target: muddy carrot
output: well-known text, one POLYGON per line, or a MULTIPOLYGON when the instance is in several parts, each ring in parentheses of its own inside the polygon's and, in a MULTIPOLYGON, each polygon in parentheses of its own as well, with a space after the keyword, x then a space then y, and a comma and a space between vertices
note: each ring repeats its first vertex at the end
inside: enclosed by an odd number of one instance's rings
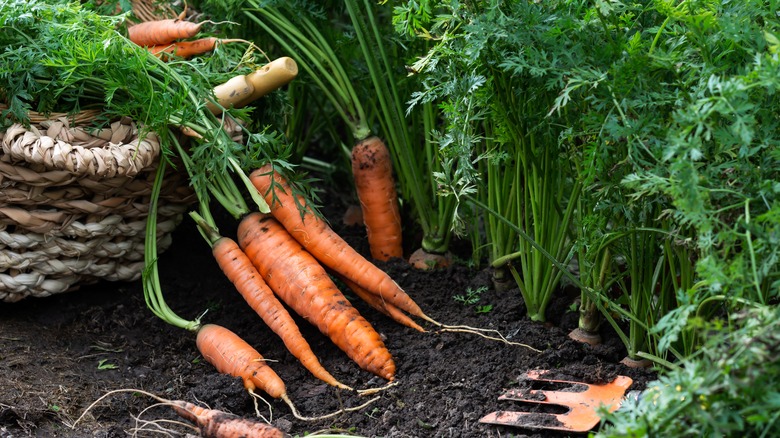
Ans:
POLYGON ((390 153, 382 140, 374 135, 361 141, 354 146, 351 154, 352 170, 357 194, 361 204, 371 255, 376 260, 386 261, 392 258, 403 258, 401 221, 390 153))
POLYGON ((394 379, 395 365, 391 355, 385 346, 380 336, 366 319, 361 316, 337 288, 324 269, 273 217, 253 212, 242 219, 238 229, 238 240, 241 247, 271 288, 283 301, 327 336, 361 368, 390 381, 394 379))
POLYGON ((165 60, 175 57, 186 59, 190 58, 194 56, 204 54, 215 50, 218 44, 222 44, 234 42, 246 42, 246 40, 238 39, 222 39, 214 37, 205 37, 187 41, 179 41, 161 45, 147 46, 147 50, 151 53, 165 60))

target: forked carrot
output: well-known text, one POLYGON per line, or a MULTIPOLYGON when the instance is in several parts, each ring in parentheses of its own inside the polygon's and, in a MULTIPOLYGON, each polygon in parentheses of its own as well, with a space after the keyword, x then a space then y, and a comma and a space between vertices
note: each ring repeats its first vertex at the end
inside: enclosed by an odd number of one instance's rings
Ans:
POLYGON ((289 234, 273 217, 251 212, 240 223, 238 229, 238 242, 273 291, 289 306, 314 325, 363 369, 390 381, 394 380, 395 364, 381 337, 371 325, 349 302, 335 285, 321 265, 304 249, 289 234))
POLYGON ((328 418, 342 413, 361 409, 379 398, 374 398, 359 406, 348 408, 343 408, 335 412, 315 417, 307 417, 300 415, 287 393, 286 386, 282 380, 266 363, 262 355, 245 341, 227 328, 214 324, 205 324, 199 328, 196 340, 196 344, 203 357, 221 373, 241 378, 247 391, 252 395, 256 396, 255 390, 260 389, 275 398, 283 400, 288 406, 295 417, 305 421, 313 421, 328 418))
POLYGON ((214 324, 204 324, 198 331, 196 341, 197 347, 203 357, 221 373, 241 378, 246 389, 254 394, 256 389, 260 389, 272 397, 288 401, 286 386, 280 377, 269 367, 261 354, 237 335, 225 327, 214 324))
POLYGON ((327 223, 311 211, 306 205, 306 201, 302 196, 293 194, 292 189, 285 179, 268 164, 250 173, 250 180, 271 208, 271 213, 301 245, 318 260, 345 278, 352 281, 369 292, 380 297, 383 302, 387 302, 414 316, 435 324, 441 325, 425 314, 422 310, 390 276, 367 260, 333 231, 327 223), (297 207, 296 198, 303 207, 303 212, 297 207))
POLYGON ((399 209, 397 193, 393 176, 392 160, 389 152, 385 144, 379 137, 371 136, 361 141, 354 146, 351 153, 352 170, 356 189, 363 213, 363 219, 367 232, 368 241, 372 257, 377 260, 386 261, 392 258, 403 258, 401 219, 399 209))
POLYGON ((212 254, 223 272, 250 306, 277 335, 281 338, 289 352, 294 356, 316 377, 332 386, 349 390, 353 389, 340 382, 327 371, 321 364, 300 331, 296 323, 281 302, 275 297, 273 292, 268 286, 250 260, 234 240, 224 236, 214 239, 212 245, 212 254))
POLYGON ((149 47, 159 45, 166 45, 178 40, 191 38, 198 34, 202 26, 209 21, 197 22, 192 22, 182 19, 176 18, 174 19, 162 19, 143 22, 133 25, 128 28, 128 38, 136 44, 142 47, 149 47))

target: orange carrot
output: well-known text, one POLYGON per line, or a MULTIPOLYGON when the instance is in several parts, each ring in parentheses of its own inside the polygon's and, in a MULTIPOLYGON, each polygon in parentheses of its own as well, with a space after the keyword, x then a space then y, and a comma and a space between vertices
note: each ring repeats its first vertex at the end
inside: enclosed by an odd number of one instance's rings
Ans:
POLYGON ((251 419, 245 418, 218 410, 204 408, 183 400, 170 400, 140 389, 124 388, 110 391, 99 398, 90 405, 84 411, 73 423, 70 427, 75 428, 76 424, 84 418, 88 412, 102 400, 114 394, 121 393, 132 393, 136 395, 141 394, 152 398, 164 405, 170 406, 179 416, 196 424, 197 428, 193 427, 202 437, 225 438, 251 437, 256 438, 281 438, 287 436, 284 432, 268 424, 251 419))
POLYGON ((363 318, 338 289, 322 266, 290 236, 288 232, 272 217, 253 212, 242 219, 238 229, 238 240, 241 247, 274 292, 289 306, 314 325, 363 369, 390 381, 394 380, 395 366, 392 357, 378 334, 368 321, 363 318))
POLYGON ((265 363, 265 359, 252 347, 237 335, 225 327, 214 324, 205 324, 199 329, 196 340, 196 344, 203 357, 221 373, 242 378, 245 388, 252 393, 259 388, 274 398, 287 399, 286 387, 281 378, 265 363))
POLYGON ((174 400, 169 402, 178 415, 196 424, 202 437, 219 438, 240 438, 244 437, 263 438, 283 438, 287 436, 283 431, 263 422, 241 417, 218 410, 204 408, 182 400, 174 400))
POLYGON ((372 294, 351 281, 337 274, 340 280, 344 282, 357 296, 373 308, 389 317, 395 321, 403 325, 421 332, 425 332, 425 330, 394 305, 383 301, 379 296, 372 294))
POLYGON ((217 45, 233 42, 247 42, 246 40, 240 39, 222 39, 214 37, 205 37, 187 41, 179 41, 161 45, 147 46, 147 50, 151 53, 165 60, 173 56, 186 59, 215 50, 217 45))
POLYGON ((252 263, 235 241, 227 237, 220 237, 212 243, 212 252, 220 267, 249 305, 263 320, 283 341, 288 350, 316 377, 333 386, 350 390, 353 389, 335 379, 321 364, 300 331, 296 323, 282 304, 275 296, 252 263))
POLYGON ((352 168, 356 188, 363 212, 363 218, 366 229, 371 254, 374 259, 384 261, 394 258, 403 258, 401 220, 399 211, 397 194, 392 171, 392 161, 388 150, 383 141, 375 135, 361 141, 354 146, 351 154, 352 168))
POLYGON ((205 22, 196 23, 176 18, 177 19, 164 19, 148 21, 133 25, 128 28, 128 38, 133 42, 141 47, 161 45, 166 45, 178 40, 191 38, 198 34, 202 26, 205 22))
POLYGON ((290 186, 284 178, 268 164, 250 173, 250 179, 257 190, 263 195, 271 209, 271 213, 305 249, 318 260, 333 270, 381 299, 412 315, 433 323, 441 325, 425 314, 422 310, 389 275, 364 258, 306 206, 306 200, 297 194, 298 203, 303 206, 303 214, 299 208, 290 186))

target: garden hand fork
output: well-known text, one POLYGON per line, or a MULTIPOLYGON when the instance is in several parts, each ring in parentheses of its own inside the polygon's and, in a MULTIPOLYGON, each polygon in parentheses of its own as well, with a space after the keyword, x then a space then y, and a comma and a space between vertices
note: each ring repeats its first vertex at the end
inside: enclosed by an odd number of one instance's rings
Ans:
POLYGON ((526 373, 528 379, 560 387, 564 390, 526 389, 512 389, 500 396, 498 400, 505 400, 561 406, 569 410, 560 414, 529 412, 495 411, 478 420, 482 423, 521 427, 531 429, 547 429, 571 432, 588 432, 599 423, 601 418, 598 414, 598 408, 603 405, 610 413, 618 409, 626 391, 633 382, 631 378, 624 376, 618 376, 610 383, 597 385, 571 381, 545 379, 541 377, 546 371, 530 371, 526 373), (576 391, 585 387, 583 391, 576 391))

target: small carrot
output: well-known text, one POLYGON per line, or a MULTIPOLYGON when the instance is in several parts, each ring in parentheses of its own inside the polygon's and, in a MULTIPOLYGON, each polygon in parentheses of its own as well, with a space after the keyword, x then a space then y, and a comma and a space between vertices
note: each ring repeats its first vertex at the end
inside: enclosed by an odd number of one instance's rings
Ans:
POLYGON ((374 259, 384 261, 394 258, 403 258, 401 220, 390 154, 385 144, 379 137, 372 136, 359 142, 353 147, 351 155, 352 169, 355 185, 362 209, 371 254, 374 259))
POLYGON ((363 369, 390 381, 394 380, 395 366, 392 357, 379 335, 367 320, 361 316, 334 284, 322 266, 302 247, 289 234, 273 217, 251 212, 240 223, 238 229, 239 244, 271 288, 285 303, 314 325, 363 369))
POLYGON ((160 45, 166 45, 178 40, 191 38, 198 34, 201 28, 206 21, 196 23, 176 18, 174 19, 164 19, 148 21, 133 25, 128 28, 128 38, 136 44, 142 47, 148 47, 160 45))
POLYGON ((196 424, 200 435, 205 438, 240 438, 244 437, 261 438, 283 438, 287 436, 282 430, 265 423, 251 419, 245 418, 218 410, 204 408, 185 401, 177 400, 169 402, 178 415, 196 424))
POLYGON ((312 212, 301 195, 297 195, 298 203, 288 182, 268 164, 250 173, 250 180, 271 208, 271 213, 301 245, 318 260, 334 271, 387 302, 414 316, 435 324, 440 325, 427 315, 389 275, 367 260, 330 228, 327 223, 312 212), (303 212, 298 208, 302 204, 303 212))
POLYGON ((250 306, 263 320, 282 340, 289 351, 316 377, 332 386, 344 389, 353 390, 350 387, 340 382, 327 371, 321 364, 300 331, 294 320, 263 279, 247 256, 235 241, 227 237, 220 237, 212 242, 212 252, 215 259, 226 276, 234 285, 238 291, 250 306))
POLYGON ((205 324, 198 331, 196 339, 196 345, 203 357, 221 373, 241 378, 246 389, 253 393, 259 388, 274 398, 285 400, 289 400, 284 382, 266 363, 261 354, 233 332, 226 328, 215 324, 205 324))

